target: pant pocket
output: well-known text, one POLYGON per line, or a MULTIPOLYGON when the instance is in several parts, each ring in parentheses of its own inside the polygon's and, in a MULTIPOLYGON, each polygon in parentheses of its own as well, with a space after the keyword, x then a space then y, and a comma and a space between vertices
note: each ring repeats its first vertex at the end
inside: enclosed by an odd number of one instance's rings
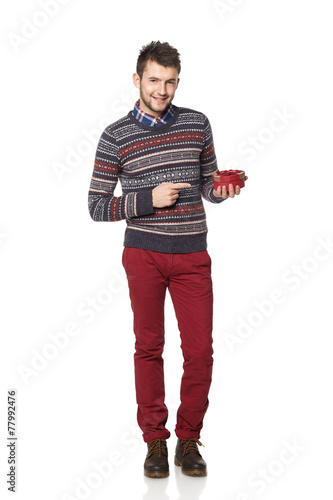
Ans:
POLYGON ((122 264, 125 270, 128 263, 129 255, 132 248, 130 247, 124 247, 124 249, 122 255, 122 264))

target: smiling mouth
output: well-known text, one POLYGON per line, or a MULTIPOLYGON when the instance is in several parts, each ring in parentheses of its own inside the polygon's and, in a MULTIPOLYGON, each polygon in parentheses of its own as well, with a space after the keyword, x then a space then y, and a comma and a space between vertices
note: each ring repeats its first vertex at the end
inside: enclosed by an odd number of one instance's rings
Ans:
POLYGON ((158 98, 153 96, 154 99, 159 102, 164 102, 168 99, 166 98, 158 98))

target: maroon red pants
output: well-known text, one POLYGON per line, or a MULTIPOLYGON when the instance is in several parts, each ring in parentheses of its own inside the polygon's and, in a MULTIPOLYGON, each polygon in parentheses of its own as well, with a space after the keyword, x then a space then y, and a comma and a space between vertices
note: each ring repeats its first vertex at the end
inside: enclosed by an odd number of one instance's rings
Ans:
POLYGON ((139 426, 143 432, 144 441, 149 442, 156 438, 167 439, 171 435, 165 426, 168 416, 168 410, 165 404, 164 373, 162 356, 164 345, 164 306, 166 290, 168 288, 176 314, 181 338, 181 346, 184 360, 180 396, 181 403, 178 409, 175 431, 177 437, 184 440, 193 437, 199 439, 204 417, 209 404, 208 395, 211 382, 213 361, 212 334, 213 296, 211 274, 211 260, 207 251, 182 254, 169 254, 128 247, 124 247, 122 262, 127 275, 132 309, 134 316, 135 350, 134 359, 136 398, 138 406, 137 418, 139 426))

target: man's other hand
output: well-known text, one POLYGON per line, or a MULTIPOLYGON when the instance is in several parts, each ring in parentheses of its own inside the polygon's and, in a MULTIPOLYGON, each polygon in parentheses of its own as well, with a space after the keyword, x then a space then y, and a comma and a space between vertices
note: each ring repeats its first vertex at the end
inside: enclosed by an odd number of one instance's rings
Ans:
MULTIPOLYGON (((229 198, 233 198, 235 195, 239 195, 241 190, 242 189, 238 186, 234 189, 233 185, 229 183, 229 189, 227 193, 227 188, 226 186, 220 187, 222 186, 218 186, 217 190, 214 189, 213 192, 214 196, 219 197, 221 197, 225 199, 229 197, 229 198)), ((245 182, 248 178, 249 177, 245 176, 244 180, 245 182)))
POLYGON ((192 186, 188 183, 177 183, 163 182, 156 187, 152 191, 153 203, 153 207, 157 208, 161 208, 170 206, 174 204, 179 196, 179 190, 182 188, 187 188, 192 186))

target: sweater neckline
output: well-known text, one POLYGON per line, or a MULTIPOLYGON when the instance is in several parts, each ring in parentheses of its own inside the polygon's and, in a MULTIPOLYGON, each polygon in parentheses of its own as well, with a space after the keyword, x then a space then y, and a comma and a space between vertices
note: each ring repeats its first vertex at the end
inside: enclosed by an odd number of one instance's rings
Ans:
POLYGON ((144 129, 149 130, 154 133, 159 133, 159 131, 163 131, 170 127, 176 120, 178 118, 179 112, 179 108, 175 105, 173 103, 173 107, 175 111, 175 112, 174 116, 165 124, 164 124, 157 126, 152 126, 141 123, 133 114, 132 110, 128 112, 128 116, 132 122, 138 126, 140 128, 144 129))

